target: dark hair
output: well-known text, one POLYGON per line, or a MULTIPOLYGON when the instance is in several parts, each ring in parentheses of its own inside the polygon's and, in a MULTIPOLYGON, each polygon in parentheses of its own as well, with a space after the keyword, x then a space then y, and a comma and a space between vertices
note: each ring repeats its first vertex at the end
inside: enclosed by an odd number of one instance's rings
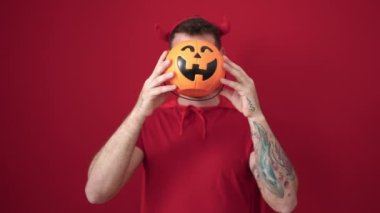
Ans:
POLYGON ((185 33, 191 35, 197 35, 210 34, 214 37, 215 41, 215 44, 219 50, 221 47, 221 33, 219 29, 213 24, 202 18, 198 17, 194 18, 191 18, 181 22, 171 31, 169 38, 169 41, 170 47, 176 33, 185 33))

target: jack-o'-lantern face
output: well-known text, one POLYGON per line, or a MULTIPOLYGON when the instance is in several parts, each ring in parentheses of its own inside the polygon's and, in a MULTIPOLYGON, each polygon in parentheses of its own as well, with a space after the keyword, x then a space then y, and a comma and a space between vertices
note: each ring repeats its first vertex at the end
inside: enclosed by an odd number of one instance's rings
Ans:
POLYGON ((168 82, 177 86, 177 92, 183 95, 193 97, 203 97, 209 95, 217 89, 221 87, 220 80, 225 76, 225 72, 222 67, 223 61, 222 53, 211 43, 201 40, 190 40, 181 42, 171 49, 168 54, 167 58, 172 60, 172 64, 167 70, 167 72, 175 72, 175 77, 168 82))

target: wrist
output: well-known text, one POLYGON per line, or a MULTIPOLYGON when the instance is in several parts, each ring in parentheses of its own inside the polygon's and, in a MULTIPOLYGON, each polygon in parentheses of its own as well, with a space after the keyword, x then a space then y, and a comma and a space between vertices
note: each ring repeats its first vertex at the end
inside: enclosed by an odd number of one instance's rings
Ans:
POLYGON ((131 112, 130 111, 129 117, 134 123, 138 124, 142 124, 145 120, 147 116, 146 114, 141 111, 138 107, 134 107, 131 112))
POLYGON ((252 116, 248 117, 248 120, 251 122, 262 122, 266 121, 266 119, 264 115, 261 111, 254 113, 252 116))

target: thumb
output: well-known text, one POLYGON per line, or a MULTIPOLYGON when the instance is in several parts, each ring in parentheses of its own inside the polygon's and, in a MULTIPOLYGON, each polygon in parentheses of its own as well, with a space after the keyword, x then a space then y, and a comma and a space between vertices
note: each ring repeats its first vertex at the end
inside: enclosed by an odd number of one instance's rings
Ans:
POLYGON ((220 96, 221 95, 225 97, 231 102, 232 102, 232 100, 233 92, 225 88, 222 88, 224 89, 220 92, 220 96))

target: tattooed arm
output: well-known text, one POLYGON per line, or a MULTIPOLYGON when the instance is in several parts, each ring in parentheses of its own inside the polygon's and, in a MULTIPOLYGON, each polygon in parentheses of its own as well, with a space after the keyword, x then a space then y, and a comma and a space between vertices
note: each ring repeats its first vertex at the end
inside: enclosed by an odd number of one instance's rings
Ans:
POLYGON ((297 195, 298 181, 294 169, 281 146, 272 132, 263 115, 259 115, 248 119, 251 127, 252 139, 254 143, 255 151, 251 153, 250 162, 250 166, 263 197, 270 206, 275 210, 279 212, 291 212, 297 204, 297 195))
POLYGON ((297 204, 297 195, 298 181, 294 169, 286 156, 284 151, 271 130, 261 110, 253 80, 247 75, 241 67, 234 63, 225 56, 224 59, 224 69, 235 77, 236 81, 226 79, 222 79, 221 83, 233 89, 224 89, 221 94, 231 101, 235 108, 245 115, 250 123, 252 138, 254 145, 255 151, 251 153, 250 159, 250 167, 253 174, 259 187, 264 200, 277 212, 292 212, 297 204))

